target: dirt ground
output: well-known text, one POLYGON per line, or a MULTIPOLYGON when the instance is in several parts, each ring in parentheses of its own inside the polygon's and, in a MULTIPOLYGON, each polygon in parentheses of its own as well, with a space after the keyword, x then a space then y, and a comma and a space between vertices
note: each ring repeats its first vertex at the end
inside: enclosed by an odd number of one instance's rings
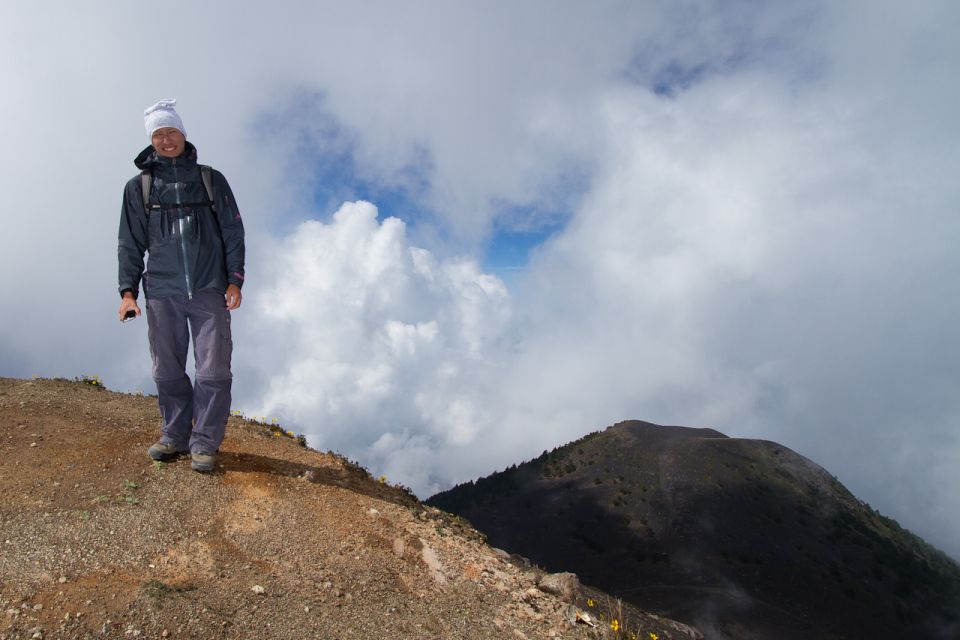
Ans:
MULTIPOLYGON (((91 381, 0 379, 0 640, 50 638, 313 638, 571 638, 628 637, 611 631, 606 620, 595 627, 576 622, 577 612, 588 612, 584 594, 566 600, 538 589, 542 573, 519 565, 502 552, 488 547, 468 525, 420 503, 407 492, 372 479, 367 472, 339 456, 310 450, 278 428, 232 416, 215 473, 193 473, 187 457, 166 464, 150 461, 145 451, 160 433, 156 398, 109 392, 91 381)), ((648 618, 660 639, 696 637, 696 633, 666 620, 648 618)))

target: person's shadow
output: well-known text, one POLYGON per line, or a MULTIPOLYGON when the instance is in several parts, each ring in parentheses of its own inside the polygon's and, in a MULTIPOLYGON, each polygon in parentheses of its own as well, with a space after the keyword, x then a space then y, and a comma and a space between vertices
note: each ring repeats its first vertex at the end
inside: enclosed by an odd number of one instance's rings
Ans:
POLYGON ((406 507, 415 507, 420 505, 419 500, 408 490, 376 481, 366 470, 346 460, 341 460, 341 466, 319 467, 251 453, 221 452, 218 457, 216 474, 229 473, 263 473, 294 478, 301 478, 308 482, 336 487, 406 507))

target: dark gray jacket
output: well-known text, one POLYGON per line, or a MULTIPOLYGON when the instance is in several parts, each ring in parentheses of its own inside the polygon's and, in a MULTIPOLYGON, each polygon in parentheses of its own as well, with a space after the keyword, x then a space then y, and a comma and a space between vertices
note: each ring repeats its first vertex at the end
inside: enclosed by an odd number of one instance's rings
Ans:
POLYGON ((136 167, 152 174, 149 212, 144 209, 140 174, 130 179, 125 186, 119 230, 119 288, 121 296, 126 289, 138 296, 141 277, 145 294, 149 299, 181 295, 192 297, 194 292, 210 288, 224 292, 228 283, 243 287, 245 253, 243 224, 231 190, 224 176, 216 170, 211 172, 214 201, 211 209, 202 180, 195 147, 187 141, 184 153, 175 159, 158 155, 150 145, 135 158, 136 167), (145 269, 144 254, 149 254, 145 269))

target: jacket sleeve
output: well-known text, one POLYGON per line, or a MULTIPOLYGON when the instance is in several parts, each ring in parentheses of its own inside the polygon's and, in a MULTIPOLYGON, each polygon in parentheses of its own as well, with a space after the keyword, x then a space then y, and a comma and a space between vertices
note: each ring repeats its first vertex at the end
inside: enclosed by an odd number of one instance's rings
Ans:
POLYGON ((140 281, 144 270, 144 256, 148 248, 149 243, 147 214, 144 209, 139 175, 127 183, 124 190, 118 237, 118 283, 121 296, 125 290, 132 290, 134 297, 138 297, 140 281))
POLYGON ((218 171, 212 170, 212 179, 215 202, 215 210, 218 217, 220 231, 223 244, 228 284, 233 284, 242 288, 245 277, 245 239, 242 219, 231 189, 225 177, 218 171))

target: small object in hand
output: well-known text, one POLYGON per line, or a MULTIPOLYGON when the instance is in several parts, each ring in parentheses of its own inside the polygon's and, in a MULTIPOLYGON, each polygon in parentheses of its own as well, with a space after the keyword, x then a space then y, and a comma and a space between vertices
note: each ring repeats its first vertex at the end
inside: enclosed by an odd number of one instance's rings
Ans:
POLYGON ((126 312, 122 321, 123 323, 128 322, 136 318, 136 313, 135 311, 131 309, 126 312))

